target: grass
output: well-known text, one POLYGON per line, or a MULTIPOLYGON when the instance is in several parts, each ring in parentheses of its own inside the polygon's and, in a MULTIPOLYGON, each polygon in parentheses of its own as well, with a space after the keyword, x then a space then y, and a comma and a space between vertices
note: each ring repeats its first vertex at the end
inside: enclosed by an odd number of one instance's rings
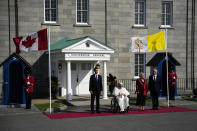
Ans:
MULTIPOLYGON (((47 107, 48 109, 50 105, 48 104, 50 103, 43 103, 41 104, 35 104, 35 105, 39 110, 43 112, 47 110, 47 107)), ((61 103, 52 103, 51 107, 53 108, 57 107, 56 108, 63 106, 63 104, 61 103)))
POLYGON ((185 96, 181 98, 185 99, 183 100, 193 101, 197 102, 197 98, 192 98, 185 96))

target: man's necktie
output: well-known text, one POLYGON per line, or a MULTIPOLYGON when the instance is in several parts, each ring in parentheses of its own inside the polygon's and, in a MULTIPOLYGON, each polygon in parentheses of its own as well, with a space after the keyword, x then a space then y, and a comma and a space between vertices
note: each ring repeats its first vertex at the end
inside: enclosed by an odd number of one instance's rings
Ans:
POLYGON ((98 75, 96 75, 96 80, 98 80, 98 75))

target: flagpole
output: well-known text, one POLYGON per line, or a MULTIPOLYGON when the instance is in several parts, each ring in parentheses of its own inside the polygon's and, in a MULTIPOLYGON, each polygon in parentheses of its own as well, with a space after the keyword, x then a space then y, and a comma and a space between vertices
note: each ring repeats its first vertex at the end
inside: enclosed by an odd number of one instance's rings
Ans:
POLYGON ((167 45, 167 29, 165 29, 165 38, 166 52, 166 70, 167 80, 166 78, 167 86, 167 98, 168 108, 169 106, 169 91, 168 78, 168 58, 167 45))
POLYGON ((51 112, 51 61, 50 48, 50 27, 49 25, 48 32, 48 48, 49 60, 49 64, 48 62, 49 66, 48 65, 49 69, 49 93, 50 101, 49 99, 50 105, 50 114, 51 112))

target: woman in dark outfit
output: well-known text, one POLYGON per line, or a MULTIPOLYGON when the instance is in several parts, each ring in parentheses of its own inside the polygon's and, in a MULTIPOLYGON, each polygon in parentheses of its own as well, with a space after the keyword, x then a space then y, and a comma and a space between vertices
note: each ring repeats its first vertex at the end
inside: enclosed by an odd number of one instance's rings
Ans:
POLYGON ((142 74, 141 72, 140 77, 141 78, 137 79, 136 84, 137 100, 136 105, 139 105, 141 111, 144 111, 145 102, 148 90, 148 86, 147 81, 145 78, 143 72, 142 74))

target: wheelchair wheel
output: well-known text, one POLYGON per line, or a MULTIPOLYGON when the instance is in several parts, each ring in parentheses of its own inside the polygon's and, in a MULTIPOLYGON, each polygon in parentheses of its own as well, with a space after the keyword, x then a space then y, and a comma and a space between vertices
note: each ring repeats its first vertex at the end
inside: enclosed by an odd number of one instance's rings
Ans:
POLYGON ((120 107, 117 101, 117 99, 114 105, 115 110, 114 111, 115 113, 119 113, 120 111, 120 107))
POLYGON ((115 110, 114 105, 115 102, 113 97, 111 100, 111 111, 113 112, 115 110))
POLYGON ((113 99, 112 97, 111 104, 111 112, 115 113, 120 112, 120 108, 117 101, 115 97, 113 99))

